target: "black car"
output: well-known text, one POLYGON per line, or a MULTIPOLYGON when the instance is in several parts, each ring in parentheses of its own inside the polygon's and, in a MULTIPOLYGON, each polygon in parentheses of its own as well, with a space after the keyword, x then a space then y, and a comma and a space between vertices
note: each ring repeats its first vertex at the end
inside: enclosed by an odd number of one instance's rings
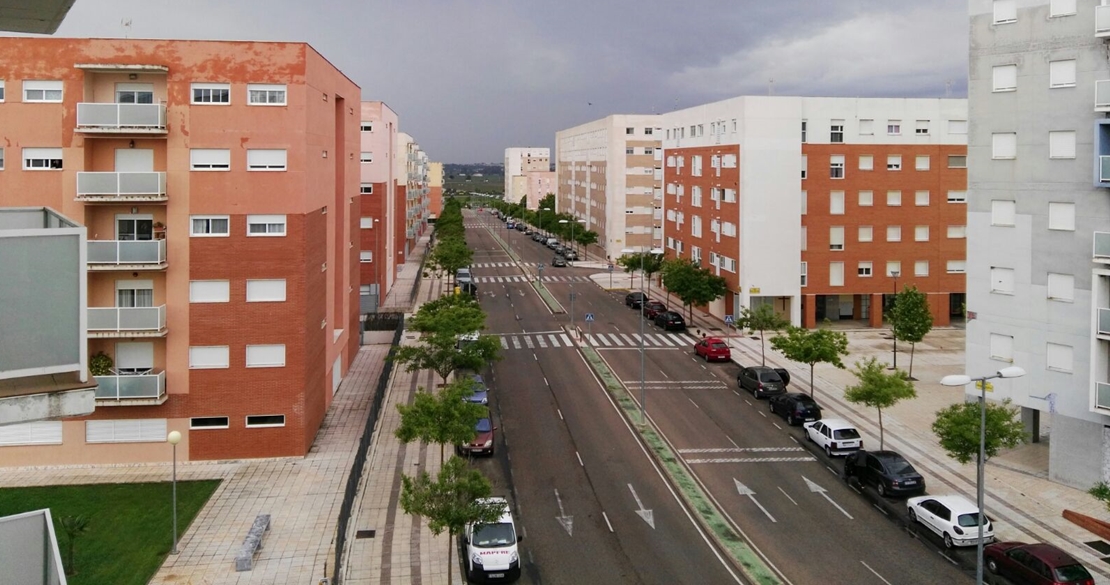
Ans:
POLYGON ((822 415, 821 409, 811 396, 803 393, 787 393, 776 396, 772 396, 769 400, 769 408, 771 412, 780 415, 792 426, 821 419, 822 415))
POLYGON ((566 267, 567 263, 564 257, 560 255, 555 255, 551 262, 551 267, 566 267))
POLYGON ((545 240, 545 236, 542 234, 538 232, 533 232, 531 236, 531 239, 536 242, 542 242, 545 240))
POLYGON ((627 294, 624 301, 626 306, 635 309, 640 309, 642 303, 648 299, 645 293, 641 292, 632 292, 627 294))
POLYGON ((736 378, 739 389, 751 392, 755 398, 760 398, 785 393, 786 385, 779 373, 773 368, 764 366, 743 367, 736 378))
POLYGON ((478 294, 478 287, 474 283, 470 282, 461 282, 457 284, 461 293, 464 294, 476 297, 478 294))
POLYGON ((679 313, 672 311, 665 311, 657 314, 654 319, 655 325, 661 327, 666 331, 673 330, 685 330, 686 324, 683 318, 679 313))
POLYGON ((515 229, 518 231, 522 232, 526 232, 527 228, 526 227, 523 223, 518 223, 516 224, 515 225, 515 229))
POLYGON ((925 480, 904 457, 893 451, 861 451, 848 453, 845 463, 844 476, 849 483, 855 482, 864 486, 874 486, 879 495, 884 497, 898 495, 923 494, 925 490, 925 480))

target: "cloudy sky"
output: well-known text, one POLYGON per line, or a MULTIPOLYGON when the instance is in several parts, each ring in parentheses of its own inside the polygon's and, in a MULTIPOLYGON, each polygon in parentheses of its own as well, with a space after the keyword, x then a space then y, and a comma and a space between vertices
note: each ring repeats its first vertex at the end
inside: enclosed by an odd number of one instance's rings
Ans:
POLYGON ((383 100, 399 113, 401 129, 413 135, 433 160, 448 162, 500 162, 507 146, 554 146, 554 132, 615 113, 659 113, 744 94, 937 97, 966 97, 968 48, 966 0, 671 0, 78 0, 55 36, 307 41, 363 88, 363 100, 383 100))

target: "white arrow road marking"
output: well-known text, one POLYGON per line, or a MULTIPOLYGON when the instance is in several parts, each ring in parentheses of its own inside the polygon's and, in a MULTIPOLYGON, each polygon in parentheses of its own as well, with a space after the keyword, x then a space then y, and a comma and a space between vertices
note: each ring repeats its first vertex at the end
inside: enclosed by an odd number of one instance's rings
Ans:
POLYGON ((755 492, 734 478, 735 485, 738 491, 739 495, 748 497, 773 523, 777 523, 774 517, 754 498, 755 492))
POLYGON ((655 529, 653 514, 653 510, 644 508, 641 500, 631 484, 629 482, 628 486, 636 502, 638 509, 634 511, 638 515, 653 529, 655 529))
POLYGON ((828 502, 834 506, 846 516, 850 519, 854 519, 851 515, 832 499, 827 493, 826 489, 814 482, 803 476, 804 481, 811 492, 818 493, 824 497, 828 502))
POLYGON ((565 514, 564 509, 558 490, 556 488, 554 492, 560 512, 560 516, 556 517, 556 519, 563 527, 567 531, 568 536, 572 536, 573 520, 573 516, 569 516, 565 514))

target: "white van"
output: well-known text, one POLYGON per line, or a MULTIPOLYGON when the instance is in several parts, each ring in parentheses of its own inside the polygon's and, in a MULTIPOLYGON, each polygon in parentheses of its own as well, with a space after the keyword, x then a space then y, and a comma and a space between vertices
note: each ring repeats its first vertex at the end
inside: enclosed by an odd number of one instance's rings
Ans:
POLYGON ((456 283, 460 284, 465 283, 471 283, 473 282, 471 271, 469 267, 458 269, 455 276, 456 283))
POLYGON ((468 524, 463 535, 466 548, 466 572, 468 580, 494 580, 511 582, 519 579, 521 571, 517 544, 522 537, 517 536, 514 522, 506 499, 499 497, 479 499, 479 502, 501 505, 502 512, 498 522, 490 524, 468 524))

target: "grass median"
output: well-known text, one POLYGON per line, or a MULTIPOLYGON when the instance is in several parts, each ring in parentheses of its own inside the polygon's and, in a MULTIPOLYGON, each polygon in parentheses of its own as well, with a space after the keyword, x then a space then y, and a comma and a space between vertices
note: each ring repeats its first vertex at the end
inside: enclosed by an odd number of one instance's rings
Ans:
POLYGON ((555 299, 553 295, 541 282, 537 282, 530 280, 529 282, 540 297, 553 313, 565 313, 566 311, 559 302, 555 299))

